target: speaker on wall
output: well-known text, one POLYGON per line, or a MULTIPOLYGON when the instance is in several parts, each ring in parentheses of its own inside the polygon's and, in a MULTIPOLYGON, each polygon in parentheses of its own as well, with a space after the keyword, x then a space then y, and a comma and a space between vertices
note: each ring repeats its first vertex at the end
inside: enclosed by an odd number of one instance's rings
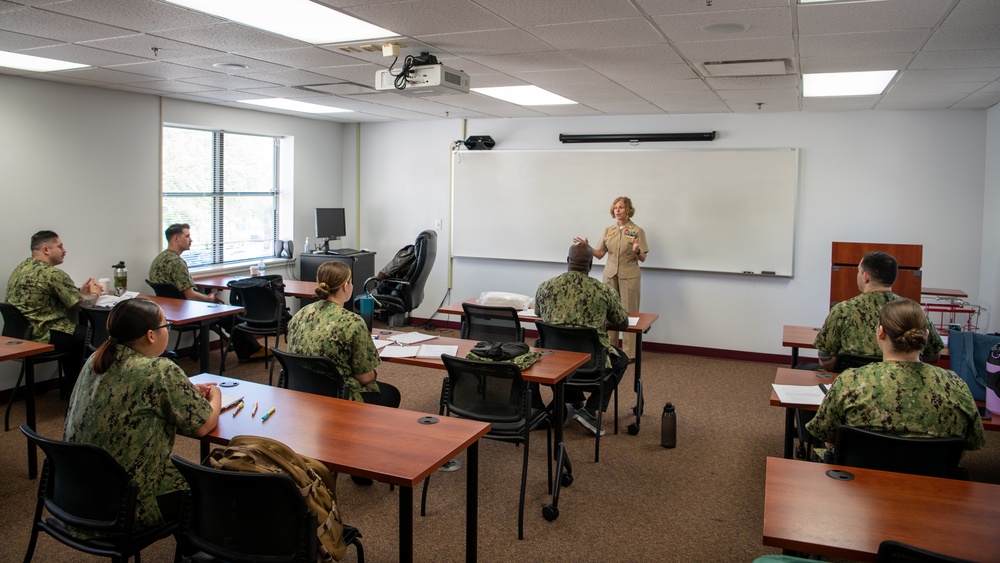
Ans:
POLYGON ((464 142, 465 147, 470 150, 490 150, 495 146, 495 142, 489 135, 483 135, 481 136, 470 136, 464 142))

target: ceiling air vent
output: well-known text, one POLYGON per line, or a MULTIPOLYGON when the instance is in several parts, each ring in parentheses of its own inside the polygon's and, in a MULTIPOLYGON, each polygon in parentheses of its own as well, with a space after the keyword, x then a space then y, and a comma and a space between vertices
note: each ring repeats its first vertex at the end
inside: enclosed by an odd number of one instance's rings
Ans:
POLYGON ((785 58, 776 60, 756 60, 736 61, 704 62, 705 75, 712 77, 757 76, 784 75, 788 73, 785 58))

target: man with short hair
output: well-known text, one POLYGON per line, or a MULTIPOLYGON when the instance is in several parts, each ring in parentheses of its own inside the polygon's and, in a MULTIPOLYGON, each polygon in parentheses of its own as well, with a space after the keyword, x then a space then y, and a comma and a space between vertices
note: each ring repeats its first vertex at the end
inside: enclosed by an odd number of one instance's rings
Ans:
POLYGON ((42 230, 30 237, 31 257, 16 266, 9 278, 6 293, 6 301, 17 308, 32 324, 34 341, 52 344, 57 352, 68 352, 63 361, 65 374, 60 391, 61 396, 69 397, 82 366, 86 330, 84 325, 78 325, 69 317, 70 311, 80 306, 93 306, 104 289, 90 277, 78 290, 67 273, 56 267, 62 264, 67 253, 59 236, 51 230, 42 230))
MULTIPOLYGON (((580 242, 570 246, 567 261, 568 271, 541 284, 536 292, 535 311, 542 321, 549 324, 578 327, 591 327, 597 329, 601 344, 607 349, 605 370, 615 374, 604 390, 604 400, 602 405, 598 393, 593 391, 585 404, 577 408, 573 418, 593 432, 603 434, 597 423, 597 409, 606 410, 614 390, 622 378, 628 365, 628 359, 624 352, 610 343, 607 328, 627 328, 628 316, 622 305, 620 296, 609 286, 589 276, 593 262, 593 251, 589 244, 580 242)), ((581 405, 583 401, 583 392, 569 388, 566 392, 567 404, 581 405)))
MULTIPOLYGON (((814 343, 818 351, 820 368, 831 370, 835 367, 838 354, 847 353, 868 356, 882 356, 875 337, 880 311, 885 304, 899 298, 890 291, 898 273, 898 265, 894 257, 882 251, 872 251, 864 254, 858 266, 857 283, 861 294, 845 301, 836 304, 830 311, 814 343)), ((932 322, 928 319, 929 336, 927 345, 919 356, 922 361, 928 363, 937 362, 944 345, 932 322)))
MULTIPOLYGON (((169 284, 173 286, 184 295, 185 299, 217 303, 225 303, 218 292, 206 294, 198 292, 186 262, 180 257, 183 252, 190 250, 192 243, 189 224, 172 224, 164 231, 168 246, 151 262, 148 278, 150 282, 169 284)), ((231 338, 222 331, 218 323, 213 323, 212 328, 220 337, 231 341, 239 359, 245 360, 257 354, 263 357, 263 348, 256 339, 242 332, 231 338)), ((231 325, 225 325, 231 334, 231 325)))

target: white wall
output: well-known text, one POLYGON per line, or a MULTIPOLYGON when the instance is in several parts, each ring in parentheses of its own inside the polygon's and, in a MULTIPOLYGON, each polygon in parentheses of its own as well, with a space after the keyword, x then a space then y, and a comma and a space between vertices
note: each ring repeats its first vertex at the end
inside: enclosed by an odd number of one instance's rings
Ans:
POLYGON ((983 214, 983 226, 982 271, 980 284, 981 290, 979 304, 989 309, 989 324, 987 329, 991 332, 1000 332, 1000 105, 990 108, 987 112, 987 122, 985 191, 983 214))
MULTIPOLYGON (((47 228, 59 233, 68 251, 63 268, 79 286, 89 277, 110 277, 112 264, 124 259, 130 274, 130 289, 142 289, 151 259, 160 251, 162 235, 160 220, 160 152, 161 102, 157 97, 0 75, 0 183, 4 200, 0 223, 0 290, 5 296, 7 279, 15 266, 30 255, 29 238, 36 231, 47 228)), ((167 122, 244 132, 290 135, 295 136, 294 185, 294 235, 297 245, 312 234, 314 207, 342 205, 342 130, 344 125, 262 112, 240 110, 166 99, 162 109, 167 122)), ((18 363, 0 363, 0 388, 12 387, 17 375, 18 363)), ((39 379, 47 379, 55 373, 47 366, 39 368, 39 379)))
MULTIPOLYGON (((795 147, 801 150, 798 214, 795 250, 795 275, 792 280, 649 270, 643 276, 642 310, 661 315, 646 341, 766 353, 788 353, 779 345, 782 324, 821 324, 828 308, 831 241, 859 241, 922 244, 924 248, 924 286, 964 288, 974 303, 980 299, 984 194, 986 159, 986 111, 953 111, 846 112, 634 117, 471 120, 467 135, 489 134, 497 141, 496 149, 559 149, 558 133, 664 132, 719 131, 719 139, 711 143, 677 143, 677 148, 758 148, 795 147)), ((392 251, 448 210, 448 143, 461 137, 460 121, 363 125, 362 206, 379 253, 392 251)), ((538 283, 562 271, 560 266, 527 262, 455 259, 451 301, 473 297, 486 290, 506 290, 533 295, 538 283)), ((416 316, 429 317, 446 291, 446 257, 443 245, 423 303, 416 316)), ((656 228, 657 213, 637 201, 636 222, 648 230, 656 228)), ((609 186, 606 200, 593 202, 595 213, 604 214, 614 196, 629 193, 629 186, 609 186)), ((536 230, 541 238, 546 236, 544 224, 522 224, 513 216, 509 228, 536 230)), ((597 237, 597 232, 580 232, 580 236, 597 237)), ((994 214, 1000 211, 993 197, 994 214)), ((448 226, 439 234, 449 236, 448 226)))

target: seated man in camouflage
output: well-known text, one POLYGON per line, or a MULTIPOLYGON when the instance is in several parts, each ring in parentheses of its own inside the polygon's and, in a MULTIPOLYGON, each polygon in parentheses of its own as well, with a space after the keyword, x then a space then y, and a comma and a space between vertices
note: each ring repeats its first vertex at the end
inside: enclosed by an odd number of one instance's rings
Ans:
MULTIPOLYGON (((831 310, 815 341, 818 351, 820 367, 826 370, 834 370, 838 353, 848 353, 866 356, 882 356, 875 337, 880 311, 885 304, 898 298, 891 290, 899 269, 895 258, 885 252, 873 251, 865 254, 858 266, 857 283, 861 294, 850 299, 836 304, 831 310)), ((926 345, 920 356, 921 361, 928 363, 937 362, 944 345, 932 322, 928 319, 927 323, 929 334, 926 345)))
MULTIPOLYGON (((536 292, 535 305, 536 312, 543 322, 555 325, 596 328, 601 342, 607 350, 606 370, 613 372, 614 376, 605 390, 603 404, 599 404, 599 393, 591 393, 585 405, 575 410, 574 419, 593 432, 603 434, 597 423, 597 408, 606 411, 613 392, 622 378, 628 365, 628 358, 621 349, 611 345, 606 328, 627 327, 628 318, 618 294, 609 286, 589 276, 593 261, 593 251, 587 243, 577 243, 570 247, 567 260, 568 271, 541 284, 536 292)), ((583 393, 577 390, 567 389, 565 398, 568 404, 580 405, 583 401, 583 393)))
MULTIPOLYGON (((157 256, 151 264, 148 276, 149 282, 173 285, 186 299, 214 303, 225 303, 219 293, 204 294, 196 291, 195 284, 185 261, 181 258, 181 254, 191 248, 192 240, 189 224, 171 224, 164 233, 169 246, 157 256)), ((232 337, 232 345, 239 359, 245 360, 256 355, 263 357, 263 348, 254 338, 243 332, 239 332, 232 337)), ((218 323, 212 325, 213 330, 221 337, 228 340, 229 336, 222 331, 218 323)), ((232 323, 231 317, 227 322, 232 323)))
POLYGON ((103 290, 91 277, 78 289, 68 275, 57 267, 64 262, 66 251, 59 236, 54 231, 42 230, 31 236, 31 256, 16 267, 11 274, 7 284, 6 301, 17 308, 32 324, 34 341, 52 344, 57 352, 69 352, 63 360, 65 374, 60 391, 61 396, 69 397, 82 366, 84 350, 85 326, 77 324, 69 318, 70 311, 78 306, 93 306, 103 290))

